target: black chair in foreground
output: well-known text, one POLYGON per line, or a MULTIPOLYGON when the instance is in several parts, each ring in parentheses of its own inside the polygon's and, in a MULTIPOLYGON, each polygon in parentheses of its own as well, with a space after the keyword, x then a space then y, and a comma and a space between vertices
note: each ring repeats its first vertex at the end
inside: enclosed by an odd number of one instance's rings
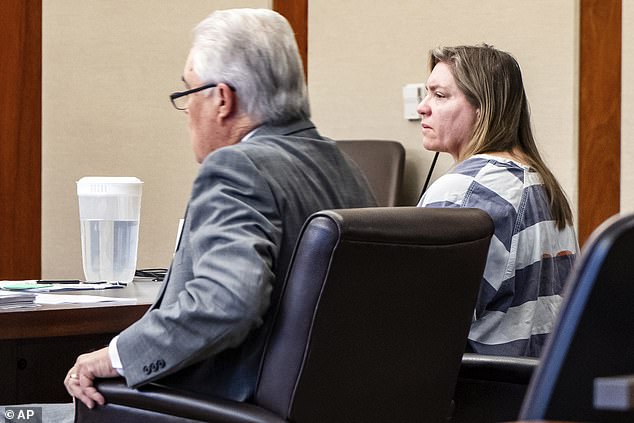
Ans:
POLYGON ((77 422, 256 422, 427 422, 446 421, 493 229, 490 216, 478 209, 431 209, 411 207, 335 210, 319 212, 308 219, 299 238, 269 340, 266 346, 254 398, 248 403, 205 397, 152 384, 139 390, 127 388, 121 380, 101 380, 96 384, 107 400, 107 405, 90 410, 77 401, 76 414, 77 422))
POLYGON ((564 301, 556 325, 529 386, 519 418, 523 420, 539 419, 593 422, 634 422, 634 414, 632 410, 621 412, 596 409, 593 405, 593 387, 596 378, 601 378, 634 374, 634 214, 612 217, 593 232, 567 283, 564 301))
POLYGON ((506 422, 516 420, 518 415, 532 375, 539 362, 538 358, 496 356, 471 353, 464 353, 456 385, 453 401, 454 406, 450 423, 485 423, 506 422))
POLYGON ((379 206, 399 206, 399 198, 404 170, 405 156, 405 150, 401 143, 396 141, 378 140, 338 140, 336 145, 355 162, 364 173, 373 192, 379 206))

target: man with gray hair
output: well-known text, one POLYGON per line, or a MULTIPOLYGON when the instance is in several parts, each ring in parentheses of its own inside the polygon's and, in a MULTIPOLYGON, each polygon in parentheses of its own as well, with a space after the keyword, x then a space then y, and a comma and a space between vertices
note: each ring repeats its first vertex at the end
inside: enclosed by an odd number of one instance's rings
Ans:
POLYGON ((310 112, 302 66, 293 32, 287 21, 279 13, 263 9, 234 9, 214 12, 197 26, 182 78, 186 90, 170 95, 174 107, 186 113, 194 155, 201 166, 193 187, 176 253, 157 300, 142 318, 114 338, 107 348, 79 356, 64 380, 68 393, 90 407, 104 403, 104 398, 93 386, 93 379, 123 376, 130 387, 137 387, 155 381, 189 391, 216 395, 235 400, 248 400, 253 394, 262 350, 301 226, 309 215, 322 209, 374 206, 374 197, 358 168, 343 156, 333 141, 322 138, 309 119, 310 112))

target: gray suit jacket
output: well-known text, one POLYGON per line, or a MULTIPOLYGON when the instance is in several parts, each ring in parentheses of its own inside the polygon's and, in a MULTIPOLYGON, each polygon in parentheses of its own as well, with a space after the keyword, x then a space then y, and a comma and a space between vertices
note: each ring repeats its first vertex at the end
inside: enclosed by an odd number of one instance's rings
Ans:
POLYGON ((194 184, 179 245, 162 290, 156 302, 142 318, 120 334, 117 345, 128 385, 134 387, 154 382, 202 393, 209 393, 237 400, 246 400, 253 394, 262 350, 279 294, 300 229, 309 215, 323 209, 373 206, 375 202, 368 185, 358 169, 341 154, 333 141, 322 139, 310 121, 299 121, 283 127, 261 126, 246 141, 216 150, 204 160, 194 184))

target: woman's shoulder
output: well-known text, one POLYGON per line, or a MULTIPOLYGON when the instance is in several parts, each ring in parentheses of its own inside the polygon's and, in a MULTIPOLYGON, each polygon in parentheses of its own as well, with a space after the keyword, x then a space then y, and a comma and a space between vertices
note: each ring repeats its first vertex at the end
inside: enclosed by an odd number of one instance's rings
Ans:
POLYGON ((435 181, 431 185, 421 200, 420 205, 425 206, 442 207, 463 206, 464 199, 474 181, 472 176, 458 172, 451 171, 441 176, 435 181))
POLYGON ((474 155, 458 163, 449 173, 457 173, 466 175, 475 176, 491 162, 490 158, 480 155, 474 155))
POLYGON ((450 173, 460 174, 472 177, 474 180, 489 184, 498 180, 502 181, 508 179, 515 180, 522 186, 526 177, 531 172, 529 167, 512 160, 502 157, 486 154, 479 154, 470 157, 459 163, 452 169, 450 173))
POLYGON ((486 197, 495 195, 514 198, 522 193, 527 167, 516 162, 505 158, 487 154, 478 154, 470 157, 460 162, 444 175, 439 178, 432 184, 424 198, 424 203, 441 201, 459 203, 465 206, 468 197, 486 197))

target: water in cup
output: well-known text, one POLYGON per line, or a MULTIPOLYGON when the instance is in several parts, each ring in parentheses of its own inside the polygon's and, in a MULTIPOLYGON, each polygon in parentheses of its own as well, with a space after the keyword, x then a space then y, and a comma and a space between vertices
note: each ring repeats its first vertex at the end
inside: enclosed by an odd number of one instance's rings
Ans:
POLYGON ((83 177, 77 183, 80 217, 83 268, 86 280, 93 281, 103 280, 110 281, 132 282, 136 269, 142 180, 131 177, 83 177))
POLYGON ((133 279, 136 269, 139 221, 84 219, 81 222, 81 232, 83 267, 86 279, 92 281, 123 281, 128 282, 133 279))

